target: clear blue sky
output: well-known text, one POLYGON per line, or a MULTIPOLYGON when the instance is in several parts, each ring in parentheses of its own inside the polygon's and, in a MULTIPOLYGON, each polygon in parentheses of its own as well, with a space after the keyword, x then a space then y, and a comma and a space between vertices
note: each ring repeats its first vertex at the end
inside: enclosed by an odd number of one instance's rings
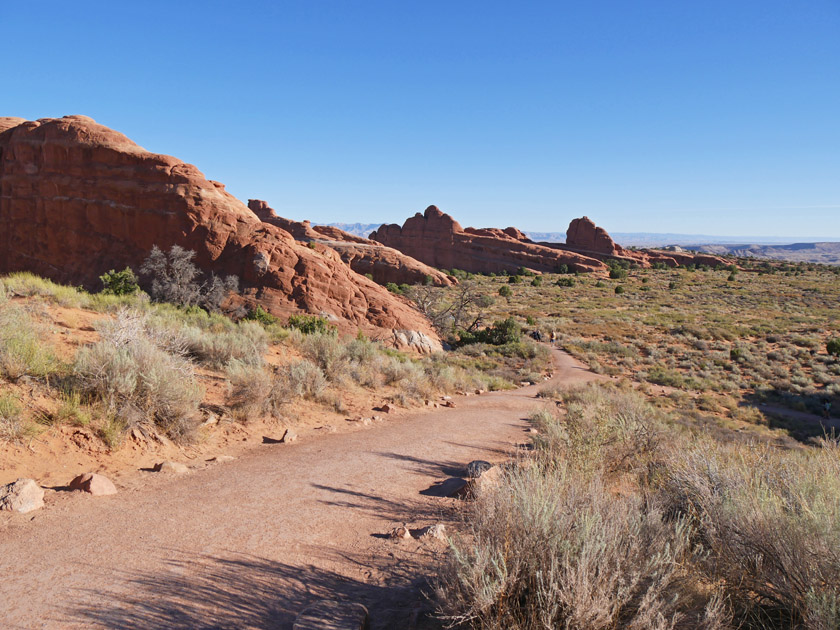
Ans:
POLYGON ((840 0, 762 0, 530 2, 415 1, 114 1, 3 1, 0 6, 0 53, 4 59, 0 95, 0 113, 29 119, 82 113, 121 131, 149 150, 171 154, 194 164, 241 199, 263 198, 286 217, 319 221, 398 222, 433 203, 452 213, 464 226, 519 226, 529 230, 564 231, 571 218, 586 214, 611 231, 840 237, 840 0))

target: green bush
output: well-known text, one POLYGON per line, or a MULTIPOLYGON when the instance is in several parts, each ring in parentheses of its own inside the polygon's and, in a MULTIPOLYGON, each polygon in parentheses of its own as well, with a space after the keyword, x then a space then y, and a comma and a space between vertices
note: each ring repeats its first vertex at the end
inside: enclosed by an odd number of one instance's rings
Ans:
POLYGON ((100 280, 103 286, 102 293, 108 295, 122 296, 123 295, 133 295, 139 291, 139 287, 136 275, 128 266, 123 270, 118 272, 112 269, 100 276, 100 280))
POLYGON ((831 338, 826 344, 826 349, 829 354, 833 356, 840 356, 840 338, 831 338))
POLYGON ((574 277, 564 277, 558 279, 556 283, 557 287, 571 287, 575 286, 575 281, 574 277))
POLYGON ((334 326, 330 324, 326 318, 314 315, 300 314, 302 315, 293 315, 288 318, 287 325, 290 328, 296 329, 300 331, 304 334, 335 334, 336 330, 334 326))
POLYGON ((522 282, 522 277, 519 275, 513 275, 509 277, 508 282, 511 284, 521 284, 522 282))
POLYGON ((462 331, 459 334, 459 345, 465 345, 479 343, 483 343, 496 346, 519 342, 521 331, 519 324, 511 317, 501 321, 497 321, 490 327, 480 330, 472 332, 462 331))
POLYGON ((502 285, 499 289, 498 294, 503 297, 508 298, 512 296, 513 292, 511 288, 507 285, 502 285))
POLYGON ((627 278, 628 274, 627 270, 619 267, 614 267, 610 269, 609 276, 612 279, 623 279, 627 278))
POLYGON ((542 285, 543 280, 541 276, 536 276, 532 279, 531 284, 531 286, 538 287, 542 285))
POLYGON ((621 285, 617 285, 614 290, 615 294, 621 294, 625 292, 625 290, 623 286, 621 285))
POLYGON ((255 321, 266 327, 274 325, 278 323, 278 318, 270 314, 270 313, 263 309, 261 305, 257 305, 253 310, 252 308, 243 319, 255 321))

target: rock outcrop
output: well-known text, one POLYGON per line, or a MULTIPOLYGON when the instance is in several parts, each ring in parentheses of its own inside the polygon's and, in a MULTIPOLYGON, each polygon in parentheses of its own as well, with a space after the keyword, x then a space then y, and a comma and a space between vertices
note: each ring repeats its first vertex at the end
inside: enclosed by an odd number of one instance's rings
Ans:
POLYGON ((610 256, 620 256, 624 254, 623 248, 615 243, 606 231, 587 217, 572 219, 568 229, 565 243, 568 248, 581 252, 590 252, 610 256))
POLYGON ((463 228, 457 221, 434 206, 429 206, 423 214, 419 213, 405 221, 402 227, 395 224, 381 226, 370 235, 371 239, 398 250, 431 266, 447 269, 460 269, 475 273, 515 273, 522 267, 539 272, 556 272, 563 266, 578 272, 606 272, 609 260, 623 260, 642 267, 649 267, 655 263, 663 263, 671 267, 690 264, 716 266, 726 265, 726 260, 710 255, 678 254, 653 250, 628 250, 615 243, 608 233, 587 217, 573 219, 569 226, 566 243, 534 242, 516 228, 463 228))
POLYGON ((415 331, 439 348, 439 341, 428 321, 404 300, 350 269, 334 250, 315 251, 299 243, 287 231, 264 221, 196 168, 173 157, 148 152, 123 135, 83 116, 69 116, 58 119, 25 120, 0 117, 0 274, 27 270, 57 281, 99 288, 98 276, 111 268, 139 267, 154 244, 165 250, 175 244, 196 251, 195 263, 207 272, 238 276, 246 299, 281 317, 300 311, 325 315, 348 331, 359 329, 375 338, 393 338, 396 332, 415 331))
POLYGON ((353 271, 362 275, 369 274, 376 283, 383 284, 391 282, 398 284, 424 284, 428 282, 436 286, 449 286, 458 282, 454 278, 399 251, 371 240, 352 235, 332 226, 312 226, 308 220, 299 222, 280 217, 276 213, 264 200, 249 200, 248 206, 262 221, 279 227, 290 233, 299 242, 310 243, 334 250, 353 271))
POLYGON ((531 242, 516 228, 501 230, 493 228, 480 229, 470 228, 465 229, 449 215, 442 212, 435 206, 429 206, 423 214, 419 213, 405 221, 402 227, 396 224, 383 225, 371 234, 370 238, 434 267, 449 269, 458 269, 475 273, 515 273, 522 267, 540 272, 555 272, 564 265, 572 270, 583 272, 603 271, 607 268, 602 262, 591 257, 568 251, 563 251, 531 242))

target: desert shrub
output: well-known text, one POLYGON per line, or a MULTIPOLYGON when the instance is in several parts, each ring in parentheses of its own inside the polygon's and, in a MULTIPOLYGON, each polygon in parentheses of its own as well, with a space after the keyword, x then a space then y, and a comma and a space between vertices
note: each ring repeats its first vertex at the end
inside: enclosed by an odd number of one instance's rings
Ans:
POLYGON ((283 405, 290 401, 291 396, 285 387, 287 383, 284 379, 278 378, 268 369, 259 365, 249 364, 234 358, 226 367, 226 373, 229 383, 229 393, 230 405, 236 418, 244 421, 252 417, 270 416, 278 419, 283 405))
POLYGON ((572 277, 565 277, 559 278, 556 282, 557 287, 571 287, 575 286, 575 279, 572 277))
POLYGON ((81 393, 102 400, 108 413, 124 421, 125 427, 129 426, 128 418, 149 418, 175 440, 190 441, 194 436, 196 411, 204 393, 194 377, 192 365, 185 356, 175 353, 168 344, 170 340, 161 341, 146 333, 145 322, 132 313, 119 313, 115 321, 100 326, 101 341, 78 351, 73 368, 76 385, 81 393))
POLYGON ((623 268, 619 267, 611 267, 609 274, 610 279, 623 279, 627 278, 628 274, 627 270, 623 268))
POLYGON ((123 270, 118 272, 112 269, 100 276, 100 280, 103 286, 102 293, 115 296, 130 295, 137 293, 140 288, 138 284, 136 276, 129 266, 123 270))
POLYGON ((204 365, 217 369, 223 367, 230 361, 237 361, 255 366, 262 366, 263 358, 268 346, 268 336, 261 324, 254 321, 241 321, 230 329, 219 332, 188 326, 181 329, 180 333, 183 337, 184 347, 188 355, 194 358, 204 365))
POLYGON ((543 280, 541 276, 536 276, 532 279, 531 284, 531 286, 536 287, 538 287, 542 285, 543 280))
POLYGON ((722 584, 728 599, 749 628, 837 628, 840 623, 840 548, 840 445, 834 440, 822 440, 821 447, 805 452, 789 453, 767 446, 748 447, 702 441, 690 448, 676 450, 667 463, 663 485, 672 513, 688 518, 695 531, 694 537, 707 551, 707 555, 699 559, 697 567, 710 581, 722 584))
POLYGON ((288 318, 287 327, 298 330, 304 334, 335 334, 336 330, 329 322, 326 318, 313 315, 300 314, 302 315, 293 315, 288 318))
POLYGON ((625 291, 624 287, 621 285, 617 285, 614 290, 615 294, 623 294, 625 291))
POLYGON ((522 277, 519 275, 513 275, 509 277, 508 282, 510 284, 521 284, 522 282, 522 277))
POLYGON ((8 302, 0 305, 0 376, 9 380, 15 381, 25 375, 45 378, 55 373, 60 367, 56 357, 43 341, 43 334, 39 326, 24 309, 14 304, 8 302))
POLYGON ((831 338, 826 344, 826 349, 828 353, 833 356, 840 356, 840 338, 831 338))
POLYGON ((58 408, 51 418, 52 424, 69 424, 73 426, 86 426, 92 423, 93 417, 93 411, 78 391, 71 390, 62 393, 60 400, 60 404, 58 408))
POLYGON ((279 322, 278 318, 272 315, 258 304, 255 308, 251 309, 244 318, 246 320, 255 321, 261 324, 265 327, 269 327, 275 325, 279 322))
POLYGON ((478 343, 482 343, 499 346, 512 343, 516 343, 520 339, 521 331, 519 324, 511 317, 501 321, 497 321, 490 327, 472 332, 464 331, 459 331, 459 345, 464 345, 478 343))
POLYGON ((22 441, 33 434, 33 429, 32 425, 24 420, 22 412, 23 410, 19 400, 11 394, 0 394, 0 440, 15 442, 22 441))
POLYGON ((238 292, 238 277, 230 276, 223 279, 211 274, 208 278, 192 263, 196 252, 173 245, 166 254, 155 245, 139 270, 146 277, 149 285, 149 293, 155 301, 165 302, 182 306, 199 306, 210 311, 218 311, 229 294, 238 292))
POLYGON ((498 289, 498 294, 502 297, 508 298, 512 296, 513 292, 511 288, 507 285, 503 285, 498 289))
POLYGON ((466 536, 453 539, 452 550, 441 569, 436 588, 442 616, 452 622, 490 630, 528 630, 540 628, 565 628, 577 630, 673 628, 677 619, 675 595, 681 561, 689 546, 688 529, 681 520, 664 520, 659 510, 639 497, 616 496, 609 492, 599 478, 582 478, 564 461, 548 467, 530 463, 512 468, 495 488, 480 493, 471 511, 466 536))
POLYGON ((347 374, 349 361, 345 353, 345 347, 341 340, 335 335, 320 333, 314 333, 304 336, 299 346, 302 354, 318 366, 329 380, 333 382, 340 382, 347 374))
POLYGON ((278 371, 278 376, 284 390, 290 398, 317 399, 325 391, 327 384, 327 380, 320 368, 311 361, 304 359, 285 366, 278 371))

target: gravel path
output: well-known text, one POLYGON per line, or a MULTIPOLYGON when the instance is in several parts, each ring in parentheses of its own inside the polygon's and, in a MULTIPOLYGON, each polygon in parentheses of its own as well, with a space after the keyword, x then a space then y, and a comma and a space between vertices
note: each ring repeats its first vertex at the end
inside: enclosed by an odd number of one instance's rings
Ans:
MULTIPOLYGON (((371 609, 372 628, 411 628, 424 605, 422 576, 445 544, 418 540, 393 541, 385 535, 400 522, 419 527, 455 519, 458 501, 432 496, 435 483, 462 474, 464 465, 472 459, 503 460, 526 438, 526 416, 541 403, 534 395, 544 384, 513 391, 455 398, 456 408, 403 412, 355 433, 328 434, 289 445, 270 445, 237 460, 179 476, 146 474, 141 483, 105 498, 58 491, 46 509, 12 518, 0 532, 0 628, 174 628, 291 628, 295 615, 311 601, 325 597, 361 602, 371 609)), ((556 350, 553 384, 567 386, 599 378, 565 354, 556 350)))

